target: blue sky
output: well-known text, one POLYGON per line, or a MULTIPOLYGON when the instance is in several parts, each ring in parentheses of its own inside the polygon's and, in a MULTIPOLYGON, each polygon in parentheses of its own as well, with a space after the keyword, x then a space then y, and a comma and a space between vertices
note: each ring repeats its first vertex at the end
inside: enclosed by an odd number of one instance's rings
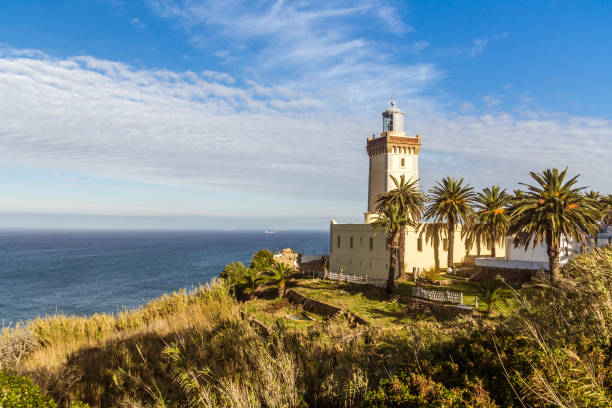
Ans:
POLYGON ((367 174, 366 136, 380 132, 380 115, 393 95, 406 114, 406 132, 424 136, 419 165, 424 187, 447 175, 463 177, 477 188, 496 183, 511 189, 527 179, 528 170, 570 166, 570 173, 582 173, 582 183, 603 192, 612 192, 612 114, 609 107, 612 65, 612 6, 605 2, 588 2, 294 1, 84 0, 0 2, 0 138, 2 195, 0 201, 0 227, 221 228, 325 228, 330 218, 358 223, 366 206, 367 174))

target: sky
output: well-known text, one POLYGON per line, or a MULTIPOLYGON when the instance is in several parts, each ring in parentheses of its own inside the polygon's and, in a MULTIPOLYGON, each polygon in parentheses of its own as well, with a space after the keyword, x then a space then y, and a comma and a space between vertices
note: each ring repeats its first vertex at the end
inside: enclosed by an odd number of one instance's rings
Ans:
POLYGON ((603 192, 612 193, 612 41, 612 3, 604 1, 386 1, 129 0, 0 1, 0 224, 0 228, 299 229, 327 229, 331 218, 344 222, 360 222, 367 205, 368 158, 365 149, 366 137, 382 132, 381 114, 393 98, 404 112, 407 135, 421 134, 420 177, 425 190, 445 176, 461 177, 477 189, 496 184, 512 190, 529 181, 529 172, 568 166, 570 175, 581 174, 580 185, 603 192))

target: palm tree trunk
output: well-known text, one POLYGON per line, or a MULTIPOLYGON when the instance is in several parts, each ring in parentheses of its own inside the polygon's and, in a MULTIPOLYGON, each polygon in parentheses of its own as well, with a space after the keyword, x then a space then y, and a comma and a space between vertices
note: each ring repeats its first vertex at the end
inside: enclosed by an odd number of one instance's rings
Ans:
POLYGON ((397 248, 394 246, 390 246, 389 249, 390 258, 389 259, 389 269, 387 282, 385 291, 388 295, 394 293, 395 287, 395 273, 397 258, 397 248))
POLYGON ((279 299, 280 298, 284 297, 286 290, 286 283, 284 282, 279 282, 278 295, 279 299))
POLYGON ((454 265, 453 258, 454 244, 455 222, 453 219, 450 219, 448 223, 448 249, 447 268, 452 268, 454 265))
POLYGON ((559 260, 559 243, 554 243, 552 239, 552 233, 550 230, 546 232, 547 253, 549 260, 549 272, 551 281, 554 282, 558 277, 560 269, 559 260))
POLYGON ((400 230, 399 247, 399 258, 398 256, 399 264, 399 274, 400 278, 405 278, 406 273, 405 268, 405 237, 406 233, 404 228, 403 226, 400 230))
POLYGON ((322 259, 322 263, 323 277, 324 280, 327 280, 328 274, 328 258, 324 256, 322 259))
POLYGON ((494 258, 496 257, 495 239, 495 235, 496 234, 492 233, 490 238, 491 240, 491 257, 494 258))

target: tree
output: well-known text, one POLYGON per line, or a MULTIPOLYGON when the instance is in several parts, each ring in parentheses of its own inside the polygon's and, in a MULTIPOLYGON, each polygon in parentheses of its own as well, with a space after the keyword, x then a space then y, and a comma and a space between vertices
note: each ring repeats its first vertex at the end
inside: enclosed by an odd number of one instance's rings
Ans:
MULTIPOLYGON (((385 211, 393 205, 397 206, 399 213, 410 221, 407 225, 416 227, 420 220, 425 207, 426 197, 418 188, 418 179, 409 179, 408 182, 403 174, 399 179, 391 175, 395 188, 387 192, 379 194, 376 200, 377 212, 381 213, 385 211)), ((401 227, 399 243, 400 254, 404 251, 403 247, 405 232, 405 227, 401 227)), ((400 275, 404 275, 404 267, 400 262, 400 275)))
POLYGON ((491 256, 496 257, 496 245, 503 242, 510 226, 510 215, 507 207, 510 205, 512 198, 507 194, 505 189, 501 190, 499 186, 494 185, 490 188, 484 188, 482 192, 478 193, 475 200, 475 219, 470 228, 467 227, 468 235, 472 235, 472 241, 491 243, 491 256))
POLYGON ((262 275, 262 280, 265 282, 272 282, 278 284, 278 296, 283 297, 286 291, 286 286, 289 282, 292 276, 293 271, 291 267, 285 264, 280 262, 274 261, 267 269, 262 275))
POLYGON ((429 190, 429 204, 424 214, 424 218, 429 219, 435 222, 446 224, 448 243, 448 252, 447 265, 449 269, 454 266, 454 232, 458 224, 465 224, 468 228, 473 220, 474 212, 472 205, 475 196, 472 187, 468 184, 463 187, 463 178, 458 180, 453 177, 446 177, 436 184, 433 188, 429 190))
POLYGON ((596 234, 599 227, 599 210, 590 199, 586 198, 581 192, 585 187, 575 187, 579 174, 566 181, 567 169, 560 172, 557 168, 544 170, 542 173, 530 172, 530 176, 536 181, 537 185, 521 184, 528 188, 521 197, 515 200, 512 208, 510 233, 515 235, 514 240, 515 247, 524 246, 526 250, 530 245, 534 247, 543 242, 546 244, 549 261, 549 272, 552 282, 556 279, 560 270, 559 261, 560 246, 562 239, 573 240, 580 244, 586 244, 592 236, 596 234))
POLYGON ((600 200, 601 205, 604 207, 604 222, 608 224, 612 224, 612 194, 608 194, 601 197, 600 200))
POLYGON ((247 268, 240 262, 231 262, 230 264, 226 265, 220 275, 229 285, 230 287, 234 287, 242 281, 244 277, 247 273, 247 268))
POLYGON ((388 207, 381 210, 377 219, 372 224, 376 231, 384 231, 386 235, 386 248, 390 254, 388 276, 385 292, 391 295, 395 290, 395 272, 398 256, 400 233, 405 226, 415 226, 411 220, 401 213, 398 204, 392 204, 388 207))
POLYGON ((244 274, 242 279, 240 280, 239 285, 241 285, 243 289, 250 289, 250 296, 252 297, 254 293, 262 279, 261 274, 254 270, 249 268, 245 274, 244 274))
POLYGON ((487 309, 486 313, 491 314, 494 309, 495 305, 498 301, 502 299, 501 294, 501 288, 502 284, 500 279, 496 278, 487 278, 487 279, 475 281, 475 285, 481 298, 487 305, 487 309))
POLYGON ((329 257, 327 256, 322 256, 320 262, 321 269, 323 273, 323 279, 327 281, 328 273, 329 261, 329 257))
POLYGON ((266 249, 262 249, 264 250, 260 250, 253 254, 249 266, 249 268, 253 269, 258 272, 262 272, 266 270, 273 264, 274 260, 274 256, 272 252, 266 249))

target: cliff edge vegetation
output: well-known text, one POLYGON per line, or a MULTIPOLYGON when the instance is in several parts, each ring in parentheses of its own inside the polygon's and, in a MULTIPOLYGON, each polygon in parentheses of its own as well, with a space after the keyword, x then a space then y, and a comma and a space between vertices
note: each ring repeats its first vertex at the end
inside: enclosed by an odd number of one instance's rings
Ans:
MULTIPOLYGON (((249 296, 238 299, 227 278, 191 290, 165 295, 136 310, 82 317, 54 316, 5 329, 0 337, 0 404, 3 408, 27 406, 40 407, 175 407, 608 407, 612 406, 612 247, 605 247, 578 256, 561 270, 560 277, 553 283, 535 281, 514 292, 516 304, 511 313, 493 316, 483 313, 447 319, 412 311, 392 302, 381 302, 381 311, 401 318, 401 325, 377 327, 356 324, 340 314, 330 318, 312 316, 278 296, 275 279, 248 288, 248 279, 241 283, 249 296), (22 388, 36 395, 37 401, 25 406, 22 388), (7 399, 16 392, 22 400, 7 399)), ((307 282, 294 275, 283 278, 282 284, 299 291, 307 282)), ((362 292, 344 296, 368 296, 362 292)))

